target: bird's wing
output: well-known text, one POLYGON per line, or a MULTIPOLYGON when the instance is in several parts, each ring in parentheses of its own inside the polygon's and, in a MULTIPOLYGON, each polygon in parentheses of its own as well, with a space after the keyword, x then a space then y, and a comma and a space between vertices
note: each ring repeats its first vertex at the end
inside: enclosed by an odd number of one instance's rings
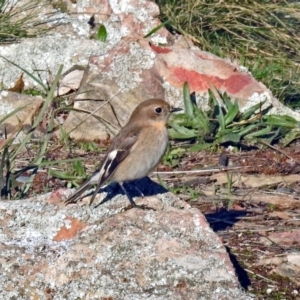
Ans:
POLYGON ((96 189, 91 199, 90 204, 92 203, 95 197, 99 191, 101 187, 112 175, 116 169, 120 162, 122 162, 129 154, 131 149, 136 142, 139 136, 141 131, 140 127, 125 126, 115 138, 109 148, 106 156, 101 164, 88 180, 82 184, 82 186, 70 197, 64 202, 69 203, 76 202, 77 198, 93 184, 97 183, 96 189))
POLYGON ((141 127, 135 127, 129 126, 131 127, 124 127, 122 131, 116 136, 108 150, 108 152, 104 160, 100 166, 94 173, 101 172, 101 177, 98 184, 102 184, 109 179, 116 169, 120 162, 124 160, 128 155, 138 139, 141 131, 141 127))
POLYGON ((108 153, 106 157, 98 170, 100 173, 100 179, 96 188, 90 201, 90 205, 91 205, 99 191, 101 187, 112 175, 120 163, 127 157, 130 152, 131 148, 135 145, 136 141, 137 141, 141 131, 140 127, 125 126, 121 132, 116 136, 108 151, 108 153))

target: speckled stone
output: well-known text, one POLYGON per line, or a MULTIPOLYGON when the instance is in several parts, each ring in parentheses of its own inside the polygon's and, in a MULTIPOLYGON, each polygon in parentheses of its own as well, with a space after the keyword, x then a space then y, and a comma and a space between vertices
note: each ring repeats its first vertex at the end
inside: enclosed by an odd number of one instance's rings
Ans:
MULTIPOLYGON (((128 299, 132 300, 153 299, 157 300, 202 299, 252 299, 250 295, 244 293, 241 289, 225 248, 219 238, 211 229, 199 209, 193 208, 170 193, 164 193, 154 196, 158 190, 155 186, 146 198, 136 200, 137 204, 146 205, 149 209, 129 208, 129 201, 125 196, 117 195, 111 200, 98 205, 105 194, 100 194, 93 208, 87 207, 88 197, 78 204, 66 206, 62 203, 69 192, 64 190, 31 199, 14 201, 0 201, 0 262, 1 266, 0 283, 0 299, 128 299)), ((109 187, 103 191, 111 192, 109 187)), ((147 188, 152 185, 147 182, 147 188)))

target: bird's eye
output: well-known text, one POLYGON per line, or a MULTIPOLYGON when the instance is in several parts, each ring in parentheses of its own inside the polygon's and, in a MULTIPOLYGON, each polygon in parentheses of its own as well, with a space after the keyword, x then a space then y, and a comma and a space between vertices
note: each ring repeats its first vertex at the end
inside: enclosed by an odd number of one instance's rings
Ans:
POLYGON ((162 108, 161 107, 157 107, 156 109, 155 107, 155 112, 159 114, 162 112, 162 108))

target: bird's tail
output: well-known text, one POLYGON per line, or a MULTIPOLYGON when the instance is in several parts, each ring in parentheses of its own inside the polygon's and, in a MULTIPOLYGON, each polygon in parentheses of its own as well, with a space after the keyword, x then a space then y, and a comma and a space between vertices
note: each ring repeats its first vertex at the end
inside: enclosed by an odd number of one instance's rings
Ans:
POLYGON ((76 203, 79 199, 82 194, 87 190, 88 190, 91 184, 90 180, 88 180, 78 188, 78 190, 65 201, 65 204, 76 203))

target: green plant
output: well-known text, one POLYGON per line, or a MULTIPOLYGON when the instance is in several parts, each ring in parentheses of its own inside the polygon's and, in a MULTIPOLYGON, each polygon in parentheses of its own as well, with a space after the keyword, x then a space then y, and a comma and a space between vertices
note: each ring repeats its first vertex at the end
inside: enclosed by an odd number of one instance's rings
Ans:
POLYGON ((177 147, 175 148, 169 148, 165 155, 164 154, 163 160, 163 164, 167 166, 174 167, 178 166, 180 159, 186 152, 186 150, 182 148, 177 147))
POLYGON ((96 39, 101 41, 104 42, 106 41, 107 37, 107 31, 104 25, 102 24, 101 24, 98 30, 96 35, 96 39))
POLYGON ((233 184, 233 175, 229 172, 227 170, 226 174, 227 180, 227 191, 228 197, 232 194, 233 184))
MULTIPOLYGON (((50 103, 53 99, 53 95, 62 71, 62 66, 60 66, 59 70, 49 91, 43 105, 32 126, 32 128, 26 135, 20 144, 16 145, 12 147, 15 137, 15 135, 11 135, 11 137, 5 142, 5 146, 3 147, 1 168, 2 182, 1 190, 3 191, 2 196, 8 196, 11 192, 12 188, 17 188, 16 179, 23 171, 13 172, 13 170, 17 156, 22 152, 26 145, 31 139, 33 133, 41 122, 43 118, 46 111, 50 105, 50 103)), ((31 185, 45 154, 50 138, 53 128, 53 114, 52 114, 49 121, 46 135, 42 144, 39 151, 39 155, 31 162, 32 167, 32 171, 30 176, 27 181, 19 190, 16 196, 19 197, 23 197, 27 192, 31 185)), ((20 133, 23 124, 20 124, 17 128, 16 134, 20 133)), ((21 107, 14 111, 9 115, 13 115, 24 107, 21 107)), ((0 122, 1 124, 5 121, 7 117, 4 117, 0 122)), ((28 170, 28 166, 24 169, 28 170)))
POLYGON ((49 175, 60 179, 65 180, 67 181, 67 185, 69 188, 73 186, 78 187, 82 182, 84 180, 87 178, 87 173, 86 175, 85 169, 81 161, 80 160, 76 160, 72 162, 72 169, 70 170, 63 171, 55 170, 51 170, 49 171, 49 175))
POLYGON ((154 28, 143 37, 146 38, 157 32, 157 31, 166 25, 170 23, 170 20, 166 20, 166 21, 154 28))
POLYGON ((298 64, 300 57, 300 42, 298 35, 300 28, 300 16, 299 12, 300 6, 298 2, 281 0, 277 1, 261 0, 239 1, 233 0, 221 1, 217 0, 207 1, 201 0, 197 1, 191 0, 182 1, 170 0, 155 0, 160 8, 162 22, 168 20, 167 28, 171 31, 180 33, 193 41, 203 50, 211 52, 219 56, 237 60, 248 68, 258 80, 262 80, 282 102, 295 106, 299 106, 300 87, 299 83, 300 75, 298 64))
MULTIPOLYGON (((44 7, 48 4, 46 3, 42 5, 40 0, 26 1, 16 1, 0 0, 0 43, 9 41, 25 37, 31 37, 48 30, 51 26, 43 27, 39 25, 44 24, 48 22, 48 21, 41 22, 39 15, 44 7)), ((50 16, 55 13, 51 13, 46 16, 50 20, 50 16)))
MULTIPOLYGON (((0 186, 2 198, 19 199, 23 197, 28 193, 39 170, 47 168, 48 170, 54 166, 67 167, 68 163, 73 163, 74 173, 78 176, 85 177, 85 172, 81 163, 81 159, 76 158, 72 159, 63 159, 52 161, 47 159, 47 153, 51 150, 52 144, 52 135, 54 128, 54 118, 57 112, 63 108, 55 109, 55 98, 54 93, 61 75, 63 66, 61 65, 49 90, 40 82, 40 80, 27 71, 12 62, 13 64, 27 73, 38 83, 43 87, 46 94, 46 97, 42 106, 33 123, 31 128, 24 137, 21 142, 16 143, 16 137, 23 129, 22 121, 9 136, 5 133, 5 140, 0 147, 1 160, 0 169, 0 186), (17 160, 27 147, 35 151, 35 155, 33 159, 31 158, 26 167, 17 168, 17 160), (34 133, 42 123, 46 124, 46 132, 42 141, 34 141, 32 138, 34 133), (22 173, 26 173, 26 181, 21 185, 17 181, 22 173)), ((26 107, 26 105, 16 109, 0 120, 0 124, 4 124, 7 119, 26 107)), ((69 142, 67 132, 63 137, 65 142, 69 142)), ((56 172, 51 170, 47 173, 52 175, 51 171, 56 172)))
POLYGON ((228 144, 236 146, 251 145, 258 144, 261 139, 271 144, 282 140, 286 145, 300 136, 300 122, 289 116, 269 115, 265 114, 269 111, 270 106, 263 108, 264 102, 259 103, 242 112, 240 110, 237 102, 233 102, 225 95, 221 96, 214 87, 211 87, 212 91, 210 95, 211 110, 207 112, 203 112, 193 103, 188 95, 188 91, 184 93, 185 113, 177 114, 173 116, 169 123, 170 126, 169 133, 172 138, 180 140, 194 140, 195 142, 191 149, 196 151, 228 144))
POLYGON ((85 141, 87 142, 79 142, 78 145, 82 150, 88 152, 92 152, 96 153, 97 152, 101 152, 105 150, 105 148, 103 147, 99 147, 99 145, 97 143, 93 142, 89 142, 85 141))
POLYGON ((201 194, 201 192, 193 188, 188 186, 183 185, 181 186, 177 186, 170 189, 170 191, 176 195, 182 194, 186 196, 189 196, 189 200, 191 201, 195 201, 199 199, 199 197, 201 194))

